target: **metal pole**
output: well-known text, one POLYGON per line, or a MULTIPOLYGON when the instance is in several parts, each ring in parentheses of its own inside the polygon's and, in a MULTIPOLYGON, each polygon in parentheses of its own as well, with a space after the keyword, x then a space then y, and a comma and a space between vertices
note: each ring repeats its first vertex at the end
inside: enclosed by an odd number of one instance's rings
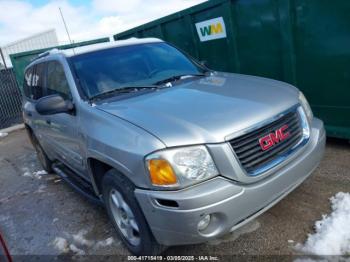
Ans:
POLYGON ((67 33, 70 44, 72 44, 72 43, 69 33, 65 20, 62 12, 61 8, 59 7, 60 14, 62 18, 65 28, 65 29, 67 33))
POLYGON ((7 71, 7 67, 6 63, 2 50, 1 46, 0 48, 0 54, 5 68, 7 71))
POLYGON ((69 34, 68 28, 65 21, 61 8, 59 6, 59 10, 64 24, 68 37, 69 41, 72 46, 72 47, 73 54, 75 54, 74 46, 71 44, 73 44, 69 34))

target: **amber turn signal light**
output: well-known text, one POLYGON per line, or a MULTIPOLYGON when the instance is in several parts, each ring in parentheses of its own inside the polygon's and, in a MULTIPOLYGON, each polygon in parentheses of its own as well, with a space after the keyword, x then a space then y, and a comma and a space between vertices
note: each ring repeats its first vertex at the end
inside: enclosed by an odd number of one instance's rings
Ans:
POLYGON ((151 180, 153 185, 162 186, 173 185, 177 183, 177 178, 170 164, 166 160, 162 159, 152 159, 148 161, 148 167, 150 174, 151 180))

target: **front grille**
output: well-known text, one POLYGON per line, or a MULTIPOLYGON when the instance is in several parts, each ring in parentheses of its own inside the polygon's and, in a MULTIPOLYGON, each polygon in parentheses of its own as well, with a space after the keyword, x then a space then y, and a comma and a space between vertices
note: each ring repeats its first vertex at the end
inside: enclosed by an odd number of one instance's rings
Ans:
POLYGON ((258 170, 269 164, 287 152, 297 144, 299 143, 303 136, 303 132, 298 111, 295 110, 282 116, 273 122, 268 124, 253 131, 236 138, 229 141, 242 166, 243 166, 248 173, 253 174, 258 170), (275 144, 265 151, 260 147, 259 139, 271 133, 285 125, 289 125, 285 131, 290 133, 288 138, 275 144))

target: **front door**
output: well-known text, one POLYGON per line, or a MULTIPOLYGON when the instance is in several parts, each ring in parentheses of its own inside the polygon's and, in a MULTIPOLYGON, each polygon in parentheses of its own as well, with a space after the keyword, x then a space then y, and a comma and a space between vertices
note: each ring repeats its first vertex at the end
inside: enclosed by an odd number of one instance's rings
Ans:
MULTIPOLYGON (((55 153, 55 157, 78 173, 83 173, 84 171, 83 159, 81 154, 80 145, 80 141, 78 135, 78 120, 75 111, 71 113, 62 113, 45 116, 45 120, 44 124, 46 125, 45 135, 51 149, 55 153)), ((47 78, 46 95, 60 94, 65 100, 73 100, 64 69, 61 63, 57 61, 50 61, 47 65, 47 78)))

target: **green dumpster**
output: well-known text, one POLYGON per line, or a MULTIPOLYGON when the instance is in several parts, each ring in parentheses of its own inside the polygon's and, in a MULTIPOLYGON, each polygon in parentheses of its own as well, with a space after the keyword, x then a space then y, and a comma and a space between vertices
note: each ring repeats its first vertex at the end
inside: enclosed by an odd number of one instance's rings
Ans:
POLYGON ((350 11, 350 1, 346 0, 329 1, 325 0, 213 0, 115 35, 114 39, 124 39, 132 37, 157 37, 174 44, 197 59, 207 61, 212 69, 255 75, 272 78, 290 83, 302 90, 312 106, 315 115, 325 122, 328 136, 350 139, 350 11))

